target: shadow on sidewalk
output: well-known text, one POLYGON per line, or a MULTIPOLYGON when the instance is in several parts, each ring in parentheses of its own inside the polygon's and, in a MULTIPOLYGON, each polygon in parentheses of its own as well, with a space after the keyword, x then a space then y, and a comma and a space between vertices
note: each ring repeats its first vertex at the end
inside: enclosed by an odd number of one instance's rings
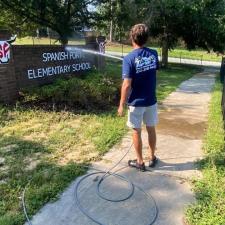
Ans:
MULTIPOLYGON (((184 162, 180 163, 170 163, 163 161, 159 159, 158 162, 157 166, 155 167, 157 170, 174 171, 181 171, 197 169, 198 167, 197 163, 193 159, 193 161, 184 162)), ((184 157, 187 158, 191 158, 195 159, 192 157, 184 157)))

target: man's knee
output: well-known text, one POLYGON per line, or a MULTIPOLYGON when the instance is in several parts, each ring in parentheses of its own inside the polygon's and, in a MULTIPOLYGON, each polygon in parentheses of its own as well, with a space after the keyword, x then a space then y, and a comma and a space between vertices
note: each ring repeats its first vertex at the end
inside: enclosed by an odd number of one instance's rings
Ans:
POLYGON ((146 129, 148 133, 154 133, 155 131, 155 126, 146 126, 146 129))
POLYGON ((133 128, 133 133, 136 134, 140 135, 141 133, 141 128, 133 128))

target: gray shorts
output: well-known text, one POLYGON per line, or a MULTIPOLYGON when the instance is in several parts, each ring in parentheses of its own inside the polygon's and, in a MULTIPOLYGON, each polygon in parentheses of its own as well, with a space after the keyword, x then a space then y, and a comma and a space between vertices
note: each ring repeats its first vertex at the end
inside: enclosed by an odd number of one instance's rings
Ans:
POLYGON ((128 117, 127 126, 131 128, 141 128, 142 124, 142 120, 146 126, 155 126, 158 122, 158 116, 157 107, 157 103, 153 105, 146 107, 139 107, 129 106, 128 113, 128 117))

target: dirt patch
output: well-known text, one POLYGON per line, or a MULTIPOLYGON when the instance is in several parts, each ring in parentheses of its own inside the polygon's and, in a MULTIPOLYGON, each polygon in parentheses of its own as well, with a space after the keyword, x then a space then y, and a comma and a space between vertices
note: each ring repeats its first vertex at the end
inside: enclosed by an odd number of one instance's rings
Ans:
POLYGON ((4 165, 5 159, 6 158, 0 157, 0 167, 4 165))
POLYGON ((24 163, 27 165, 25 169, 27 171, 34 170, 41 161, 41 153, 35 153, 33 157, 25 158, 24 163))
POLYGON ((10 144, 12 145, 8 145, 0 148, 0 151, 3 152, 7 153, 10 152, 18 147, 18 145, 16 144, 10 144))
POLYGON ((69 163, 70 162, 77 162, 81 163, 85 161, 88 161, 97 157, 98 157, 99 153, 97 152, 95 147, 93 143, 91 143, 88 141, 83 141, 83 142, 79 144, 76 148, 73 148, 65 149, 63 152, 61 148, 56 155, 57 155, 57 163, 60 165, 65 165, 69 163))

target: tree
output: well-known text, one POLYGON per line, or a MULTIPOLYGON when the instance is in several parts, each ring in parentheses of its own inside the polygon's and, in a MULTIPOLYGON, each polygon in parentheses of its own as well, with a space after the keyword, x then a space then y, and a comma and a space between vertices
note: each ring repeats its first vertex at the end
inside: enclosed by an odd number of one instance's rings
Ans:
POLYGON ((93 0, 10 0, 12 1, 4 0, 0 0, 0 2, 5 10, 7 10, 25 20, 38 25, 51 28, 51 29, 59 34, 59 39, 63 45, 68 42, 68 37, 72 34, 74 27, 83 27, 89 24, 92 18, 93 13, 89 12, 88 7, 89 4, 93 4, 97 1, 93 0))
POLYGON ((138 17, 147 24, 150 28, 151 37, 152 36, 159 39, 162 47, 162 67, 166 67, 168 63, 168 50, 174 48, 181 34, 178 34, 179 28, 182 24, 183 16, 182 16, 184 5, 184 0, 145 0, 139 1, 141 0, 136 0, 136 4, 138 5, 138 8, 141 8, 141 13, 138 17))
MULTIPOLYGON (((2 10, 1 14, 0 15, 0 26, 1 28, 9 30, 11 34, 16 34, 19 36, 29 36, 33 35, 35 30, 37 29, 38 25, 30 22, 25 19, 20 17, 20 16, 13 14, 11 11, 7 10, 2 10)), ((1 8, 1 4, 0 6, 1 8)))
POLYGON ((127 32, 130 28, 135 22, 136 21, 135 17, 136 13, 133 12, 136 11, 135 7, 134 0, 111 0, 109 1, 99 1, 99 3, 97 9, 98 17, 98 21, 96 21, 96 25, 97 29, 101 31, 105 35, 109 36, 110 41, 114 40, 117 41, 121 41, 127 34, 127 32))
POLYGON ((200 47, 208 51, 213 50, 222 53, 225 48, 225 1, 223 0, 173 0, 136 0, 136 3, 143 13, 138 16, 149 25, 151 33, 154 37, 158 37, 161 41, 162 49, 162 66, 166 67, 168 63, 168 50, 173 48, 176 44, 178 39, 182 38, 185 42, 188 49, 193 49, 197 47, 200 47))
POLYGON ((186 43, 188 49, 192 49, 198 47, 204 48, 209 52, 212 50, 219 53, 223 53, 225 49, 225 0, 206 0, 202 1, 192 0, 192 5, 186 4, 183 13, 183 26, 180 30, 180 34, 186 43))

